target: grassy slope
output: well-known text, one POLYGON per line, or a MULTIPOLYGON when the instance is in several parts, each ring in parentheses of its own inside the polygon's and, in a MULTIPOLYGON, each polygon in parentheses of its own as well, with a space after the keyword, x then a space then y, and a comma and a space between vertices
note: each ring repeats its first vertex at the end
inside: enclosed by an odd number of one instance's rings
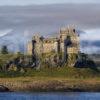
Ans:
MULTIPOLYGON (((16 77, 21 76, 19 77, 23 76, 36 77, 42 77, 40 76, 45 77, 54 77, 69 78, 77 78, 81 79, 88 78, 98 77, 100 76, 99 72, 96 72, 95 70, 88 68, 72 68, 65 66, 66 67, 58 68, 43 68, 40 70, 29 69, 31 70, 28 69, 27 72, 23 73, 17 72, 7 72, 3 73, 5 72, 0 72, 0 77, 16 77)), ((1 55, 0 53, 0 64, 1 66, 3 62, 4 63, 11 59, 12 59, 14 58, 18 56, 16 55, 9 54, 5 55, 1 55)))
POLYGON ((7 61, 12 60, 17 57, 17 53, 16 55, 11 54, 7 54, 3 55, 5 54, 0 54, 0 65, 2 65, 6 63, 7 61))
POLYGON ((4 72, 6 73, 2 72, 0 73, 0 77, 21 77, 22 76, 27 77, 25 76, 32 77, 50 77, 55 78, 53 77, 62 78, 76 78, 74 79, 78 78, 81 79, 90 78, 94 78, 92 77, 97 78, 99 78, 100 74, 100 73, 92 69, 86 68, 80 68, 82 69, 74 68, 67 67, 64 67, 60 68, 47 68, 39 70, 34 70, 30 69, 26 71, 28 72, 23 73, 19 72, 4 72))

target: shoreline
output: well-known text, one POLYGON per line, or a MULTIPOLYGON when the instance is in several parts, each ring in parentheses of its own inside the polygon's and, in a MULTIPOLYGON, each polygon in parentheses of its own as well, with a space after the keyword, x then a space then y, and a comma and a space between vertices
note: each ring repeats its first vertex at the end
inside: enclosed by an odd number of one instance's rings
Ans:
MULTIPOLYGON (((22 77, 18 78, 0 78, 0 85, 5 87, 9 89, 9 91, 16 92, 100 92, 100 80, 98 79, 74 79, 58 78, 53 78, 37 77, 39 78, 31 77, 22 77)), ((5 92, 7 92, 6 90, 5 92)))

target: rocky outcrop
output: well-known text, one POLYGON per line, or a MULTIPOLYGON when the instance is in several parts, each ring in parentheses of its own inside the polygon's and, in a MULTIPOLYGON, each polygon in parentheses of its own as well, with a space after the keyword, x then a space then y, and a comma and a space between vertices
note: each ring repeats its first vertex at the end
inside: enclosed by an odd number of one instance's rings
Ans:
POLYGON ((0 92, 8 92, 10 90, 8 88, 2 85, 0 85, 0 92))

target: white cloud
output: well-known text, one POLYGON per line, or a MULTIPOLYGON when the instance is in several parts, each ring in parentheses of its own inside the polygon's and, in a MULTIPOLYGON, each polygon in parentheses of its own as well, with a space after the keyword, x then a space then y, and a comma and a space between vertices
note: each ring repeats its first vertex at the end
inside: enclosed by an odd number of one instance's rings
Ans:
POLYGON ((81 34, 80 36, 80 40, 91 41, 98 41, 99 40, 100 42, 100 29, 91 29, 93 30, 88 30, 84 31, 87 32, 85 34, 81 34))
POLYGON ((2 37, 8 34, 14 30, 10 29, 7 29, 5 30, 0 30, 0 37, 2 37))
POLYGON ((83 45, 85 46, 81 45, 81 51, 85 53, 100 53, 100 47, 92 44, 96 41, 100 41, 100 29, 91 29, 89 30, 85 30, 85 33, 80 35, 80 38, 81 42, 84 41, 86 41, 87 44, 83 45))
POLYGON ((83 48, 81 48, 81 52, 88 53, 88 54, 97 53, 97 54, 100 53, 100 47, 92 46, 87 46, 83 48))

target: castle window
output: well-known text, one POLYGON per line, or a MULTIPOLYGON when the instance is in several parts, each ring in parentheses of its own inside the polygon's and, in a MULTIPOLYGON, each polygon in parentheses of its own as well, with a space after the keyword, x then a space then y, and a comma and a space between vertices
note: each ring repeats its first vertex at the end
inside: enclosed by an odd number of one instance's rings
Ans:
POLYGON ((47 40, 45 40, 45 43, 47 43, 47 40))
POLYGON ((74 34, 75 33, 75 29, 73 29, 74 34))

